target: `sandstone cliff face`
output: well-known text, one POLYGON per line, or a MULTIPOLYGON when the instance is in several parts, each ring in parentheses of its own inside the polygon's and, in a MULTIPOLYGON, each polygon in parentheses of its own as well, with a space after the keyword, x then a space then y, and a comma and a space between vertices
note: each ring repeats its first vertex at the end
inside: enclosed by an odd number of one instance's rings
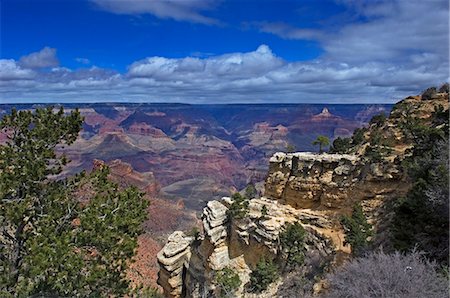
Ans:
POLYGON ((304 152, 287 154, 279 152, 274 154, 270 160, 269 172, 265 185, 265 196, 278 200, 283 203, 300 209, 311 208, 318 210, 333 210, 340 209, 344 212, 356 202, 377 198, 378 199, 398 195, 407 188, 408 184, 398 164, 386 161, 382 161, 375 163, 369 163, 357 155, 343 154, 319 154, 304 152))

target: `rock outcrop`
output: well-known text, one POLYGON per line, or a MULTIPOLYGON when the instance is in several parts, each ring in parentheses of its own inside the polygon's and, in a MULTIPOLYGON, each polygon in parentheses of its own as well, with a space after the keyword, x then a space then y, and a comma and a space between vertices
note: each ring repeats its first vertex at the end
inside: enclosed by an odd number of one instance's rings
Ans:
POLYGON ((322 210, 332 210, 339 209, 346 210, 356 202, 382 196, 388 196, 406 190, 409 184, 404 180, 404 176, 398 164, 392 162, 384 161, 373 163, 368 162, 358 155, 342 154, 320 154, 305 152, 287 154, 279 152, 273 155, 270 160, 269 173, 265 185, 265 196, 278 200, 283 203, 288 204, 296 208, 310 208, 322 210))
MULTIPOLYGON (((342 247, 342 243, 334 244, 332 235, 325 235, 324 230, 331 227, 331 223, 327 217, 311 210, 300 210, 265 197, 249 200, 249 214, 245 219, 235 220, 230 220, 227 214, 228 209, 232 202, 231 198, 225 197, 220 201, 210 201, 204 209, 202 218, 203 222, 204 235, 197 239, 186 236, 180 232, 173 233, 163 250, 157 255, 161 268, 158 283, 163 287, 165 295, 169 297, 200 297, 218 294, 214 279, 215 272, 226 267, 230 268, 239 274, 242 285, 235 295, 245 296, 244 286, 250 279, 250 273, 261 258, 276 258, 280 253, 279 234, 286 223, 300 221, 307 232, 305 244, 306 254, 318 254, 323 257, 332 256, 337 248, 342 247), (262 206, 266 206, 268 215, 261 214, 262 206)), ((334 239, 339 239, 339 235, 335 235, 334 239)))

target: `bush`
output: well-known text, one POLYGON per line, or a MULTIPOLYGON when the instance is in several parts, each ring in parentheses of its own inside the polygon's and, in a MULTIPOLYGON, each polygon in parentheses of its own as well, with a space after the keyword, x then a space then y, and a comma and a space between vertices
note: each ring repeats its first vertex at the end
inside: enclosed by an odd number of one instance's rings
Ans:
POLYGON ((230 219, 241 219, 248 215, 249 209, 249 201, 246 197, 242 196, 238 193, 235 193, 232 197, 233 201, 227 213, 230 219))
POLYGON ((439 89, 439 93, 449 93, 449 83, 444 83, 439 89))
POLYGON ((342 216, 341 223, 345 231, 345 238, 344 245, 350 244, 352 249, 352 255, 361 255, 366 249, 368 245, 368 237, 372 236, 372 232, 371 225, 367 221, 360 204, 355 204, 353 208, 352 216, 342 216))
POLYGON ((325 257, 316 250, 311 250, 306 256, 304 265, 288 272, 283 278, 282 284, 278 288, 276 297, 300 297, 305 298, 314 297, 313 293, 314 291, 313 287, 316 282, 321 279, 327 267, 334 258, 333 254, 325 257))
POLYGON ((365 149, 364 156, 369 162, 373 163, 377 163, 382 161, 383 157, 382 151, 380 147, 378 146, 374 146, 370 145, 365 149))
POLYGON ((287 144, 286 149, 287 153, 292 153, 296 151, 296 149, 295 145, 291 144, 287 144))
POLYGON ((405 166, 414 182, 413 186, 406 196, 406 197, 398 201, 393 222, 393 235, 392 239, 395 248, 402 251, 408 251, 417 246, 420 249, 427 253, 429 257, 442 263, 448 265, 449 249, 448 245, 449 237, 449 191, 448 187, 449 183, 449 147, 448 138, 435 143, 431 150, 424 152, 408 161, 405 166))
POLYGON ((403 255, 397 252, 390 255, 380 252, 373 253, 363 258, 358 258, 349 262, 332 274, 328 275, 330 283, 330 290, 326 297, 331 298, 335 298, 346 297, 350 298, 373 297, 424 298, 437 298, 448 297, 448 281, 437 273, 435 263, 429 262, 416 252, 407 255, 403 255))
POLYGON ((386 121, 386 115, 383 113, 373 116, 371 120, 370 119, 370 124, 374 124, 378 127, 382 126, 386 121))
POLYGON ((348 153, 348 152, 351 147, 351 141, 353 141, 349 138, 343 138, 339 137, 334 140, 331 148, 330 149, 330 153, 338 153, 343 154, 348 153))
POLYGON ((248 199, 252 199, 256 198, 257 194, 257 191, 254 184, 252 183, 249 183, 245 189, 245 197, 248 199))
POLYGON ((367 129, 363 127, 364 128, 359 128, 355 129, 355 130, 352 137, 352 143, 354 146, 362 143, 366 140, 365 139, 364 135, 367 130, 367 129))
POLYGON ((220 291, 220 296, 223 297, 233 297, 233 293, 240 287, 241 283, 241 281, 238 274, 230 268, 229 269, 228 267, 221 270, 217 271, 215 278, 215 281, 220 291))
POLYGON ((261 218, 266 218, 268 214, 268 210, 266 206, 267 205, 263 205, 261 208, 261 218))
POLYGON ((304 244, 306 232, 302 226, 299 222, 286 224, 283 230, 280 234, 280 243, 282 248, 282 252, 285 254, 287 267, 294 267, 299 265, 303 265, 305 256, 305 249, 304 244))
POLYGON ((250 279, 250 288, 252 292, 261 292, 267 289, 269 285, 275 281, 278 277, 278 268, 270 258, 267 262, 263 257, 257 264, 255 269, 251 272, 250 279))
POLYGON ((437 91, 436 87, 431 87, 427 89, 422 93, 422 99, 425 100, 430 100, 437 92, 437 91))

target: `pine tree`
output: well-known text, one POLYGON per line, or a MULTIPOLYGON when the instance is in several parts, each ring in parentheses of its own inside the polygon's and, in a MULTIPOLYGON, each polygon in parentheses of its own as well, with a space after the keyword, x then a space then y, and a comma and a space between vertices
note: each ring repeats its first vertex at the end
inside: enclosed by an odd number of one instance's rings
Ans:
POLYGON ((57 178, 69 160, 63 155, 54 153, 57 147, 70 145, 75 141, 81 128, 83 120, 78 110, 65 114, 62 108, 56 112, 51 107, 44 109, 37 109, 33 112, 13 110, 11 114, 4 117, 0 123, 0 128, 9 140, 0 146, 0 286, 0 297, 54 296, 75 297, 103 297, 120 296, 129 292, 129 285, 125 272, 137 245, 137 237, 141 232, 141 224, 147 217, 146 208, 148 203, 136 188, 121 189, 107 179, 108 171, 107 166, 89 174, 82 173, 72 177, 57 178), (78 199, 81 195, 85 196, 83 202, 78 199))
POLYGON ((355 204, 351 216, 343 216, 341 220, 341 224, 343 225, 345 232, 345 238, 344 245, 350 244, 352 249, 352 255, 361 255, 368 246, 368 238, 373 234, 371 225, 367 221, 362 208, 360 204, 355 204))
POLYGON ((319 145, 319 153, 322 153, 323 151, 323 147, 325 147, 329 146, 330 142, 329 138, 325 136, 321 135, 320 135, 311 143, 314 145, 319 145))

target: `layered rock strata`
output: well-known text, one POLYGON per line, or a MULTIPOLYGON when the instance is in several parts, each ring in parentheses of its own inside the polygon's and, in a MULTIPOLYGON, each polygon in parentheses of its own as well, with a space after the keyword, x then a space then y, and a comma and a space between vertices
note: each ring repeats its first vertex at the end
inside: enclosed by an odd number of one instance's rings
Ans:
POLYGON ((377 163, 366 163, 359 155, 341 154, 318 154, 306 152, 294 153, 287 153, 277 152, 270 159, 269 173, 265 185, 265 196, 272 198, 296 208, 312 208, 318 210, 333 210, 340 209, 345 213, 356 202, 371 199, 381 199, 406 190, 409 184, 404 181, 404 176, 400 169, 398 163, 384 161, 377 163))

